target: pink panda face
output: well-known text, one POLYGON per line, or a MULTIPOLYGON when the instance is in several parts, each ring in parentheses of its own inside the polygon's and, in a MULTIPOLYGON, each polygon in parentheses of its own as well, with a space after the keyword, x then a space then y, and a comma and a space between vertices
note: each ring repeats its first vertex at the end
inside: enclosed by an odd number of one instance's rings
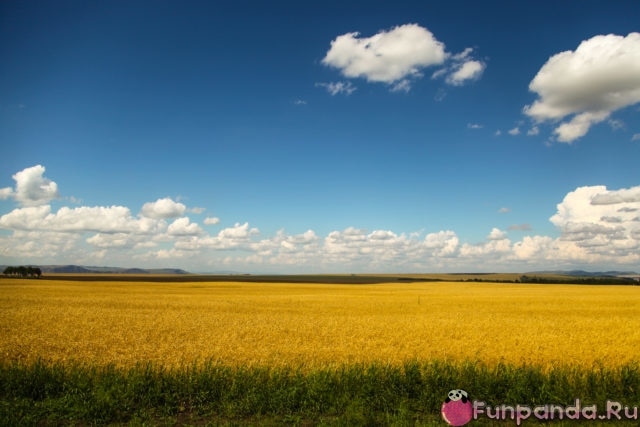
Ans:
POLYGON ((472 405, 465 390, 455 389, 450 391, 441 408, 441 413, 444 420, 451 426, 462 426, 468 423, 472 418, 472 405))

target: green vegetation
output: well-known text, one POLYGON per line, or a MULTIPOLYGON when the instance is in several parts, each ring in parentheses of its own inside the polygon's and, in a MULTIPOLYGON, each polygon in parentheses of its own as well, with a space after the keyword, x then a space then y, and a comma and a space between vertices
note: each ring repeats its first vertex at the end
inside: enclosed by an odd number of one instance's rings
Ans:
POLYGON ((17 266, 19 267, 12 266, 8 266, 2 271, 5 276, 19 277, 23 278, 30 277, 40 278, 42 274, 42 270, 38 267, 28 266, 17 266))
MULTIPOLYGON (((38 362, 28 365, 15 363, 0 366, 0 425, 93 425, 97 424, 142 425, 319 425, 444 425, 439 413, 443 400, 451 388, 463 388, 469 392, 472 400, 482 400, 489 405, 508 404, 534 405, 548 403, 571 405, 577 397, 586 405, 597 404, 599 411, 609 399, 631 406, 640 404, 640 366, 634 364, 616 368, 597 367, 593 369, 558 367, 546 371, 536 367, 518 367, 507 365, 488 366, 470 362, 457 364, 434 361, 406 363, 402 366, 381 365, 354 365, 310 371, 300 369, 264 367, 236 368, 210 363, 170 370, 148 364, 141 364, 131 368, 101 367, 77 364, 49 364, 38 362)), ((482 418, 473 425, 496 425, 482 418)), ((533 417, 524 425, 541 425, 533 417)), ((574 420, 551 425, 578 425, 574 420)), ((616 425, 635 425, 636 421, 615 423, 616 425)))

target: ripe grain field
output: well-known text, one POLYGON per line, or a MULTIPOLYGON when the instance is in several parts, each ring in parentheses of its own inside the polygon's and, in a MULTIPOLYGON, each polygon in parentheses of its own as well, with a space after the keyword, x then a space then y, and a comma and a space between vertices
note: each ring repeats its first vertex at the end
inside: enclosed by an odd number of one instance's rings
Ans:
MULTIPOLYGON (((0 280, 0 425, 365 425, 444 425, 438 411, 448 390, 459 387, 488 402, 538 404, 543 403, 572 404, 577 397, 602 407, 609 398, 627 405, 640 407, 640 288, 631 286, 540 285, 495 283, 439 282, 338 284, 341 278, 333 278, 334 283, 306 283, 197 281, 164 282, 155 277, 152 281, 100 280, 83 281, 73 280, 30 280, 5 278, 0 280)), ((479 418, 473 425, 510 425, 479 418)), ((561 421, 550 425, 576 425, 581 423, 561 421)), ((635 425, 638 419, 621 421, 621 425, 635 425)), ((541 425, 536 419, 525 423, 541 425)))
POLYGON ((504 363, 547 367, 555 365, 618 366, 638 360, 640 343, 640 288, 628 286, 539 285, 441 282, 429 283, 356 285, 275 283, 196 282, 190 283, 36 281, 4 278, 0 283, 0 362, 43 360, 53 362, 77 361, 101 365, 129 366, 148 361, 168 368, 210 359, 233 366, 291 366, 313 368, 346 364, 375 362, 399 364, 409 360, 479 361, 488 364, 504 363))

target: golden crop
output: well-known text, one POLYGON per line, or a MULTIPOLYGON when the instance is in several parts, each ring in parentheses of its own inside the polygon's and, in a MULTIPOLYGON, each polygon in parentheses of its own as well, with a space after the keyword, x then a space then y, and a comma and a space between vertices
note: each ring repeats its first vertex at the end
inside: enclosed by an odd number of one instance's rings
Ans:
POLYGON ((3 279, 0 283, 0 362, 44 360, 49 361, 75 361, 123 366, 149 361, 171 367, 211 360, 231 365, 255 365, 321 367, 363 362, 401 363, 407 360, 472 360, 492 364, 500 362, 549 366, 560 364, 588 366, 600 363, 614 367, 639 359, 640 341, 640 288, 629 286, 608 286, 436 283, 360 285, 210 282, 186 283, 86 282, 3 279))

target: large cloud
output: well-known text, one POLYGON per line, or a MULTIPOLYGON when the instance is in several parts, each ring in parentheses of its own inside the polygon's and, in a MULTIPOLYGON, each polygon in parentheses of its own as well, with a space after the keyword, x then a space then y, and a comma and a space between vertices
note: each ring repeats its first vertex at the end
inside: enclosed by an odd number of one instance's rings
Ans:
POLYGON ((609 190, 604 186, 589 186, 578 188, 566 195, 564 199, 557 207, 557 213, 551 217, 550 221, 562 231, 562 240, 573 242, 577 246, 584 249, 589 253, 605 256, 618 256, 620 261, 627 259, 638 259, 638 251, 640 247, 640 186, 627 189, 615 190, 609 190))
POLYGON ((54 182, 44 177, 45 167, 40 164, 35 166, 26 168, 13 175, 16 185, 15 190, 9 187, 0 189, 0 198, 4 199, 12 197, 24 206, 37 206, 49 203, 50 201, 59 197, 57 184, 54 182))
POLYGON ((570 143, 586 134, 591 126, 608 118, 614 111, 640 102, 640 33, 631 33, 625 37, 611 34, 595 36, 581 43, 575 51, 565 51, 552 56, 542 67, 529 85, 529 89, 539 95, 539 99, 524 108, 525 114, 540 122, 549 120, 556 121, 572 116, 570 120, 564 122, 557 126, 554 132, 558 141, 570 143))
POLYGON ((0 228, 19 230, 34 230, 64 232, 87 232, 120 233, 153 234, 163 231, 167 224, 147 218, 134 218, 128 208, 122 206, 100 207, 80 207, 76 208, 62 207, 56 213, 52 212, 50 204, 16 209, 0 217, 0 228))
POLYGON ((331 46, 322 61, 323 64, 339 69, 346 78, 363 78, 371 82, 381 82, 390 84, 393 91, 408 91, 410 87, 410 79, 422 76, 422 69, 432 66, 443 65, 448 58, 452 58, 452 65, 441 70, 438 75, 448 74, 447 83, 454 85, 460 85, 469 80, 478 78, 484 69, 484 63, 470 58, 471 48, 466 49, 461 54, 451 55, 445 51, 445 45, 440 41, 427 29, 416 24, 405 24, 386 31, 381 31, 369 37, 361 37, 358 32, 347 33, 337 37, 331 42, 331 46))

